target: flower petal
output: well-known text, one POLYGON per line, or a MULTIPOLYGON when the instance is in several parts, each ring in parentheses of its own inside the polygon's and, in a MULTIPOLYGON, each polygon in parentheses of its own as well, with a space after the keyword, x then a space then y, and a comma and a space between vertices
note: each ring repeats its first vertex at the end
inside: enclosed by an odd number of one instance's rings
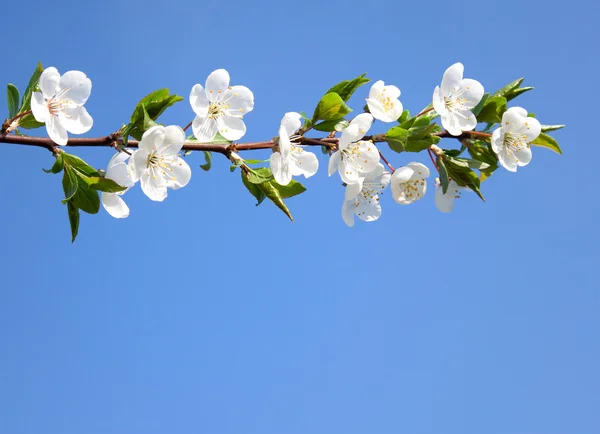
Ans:
POLYGON ((111 160, 107 169, 105 177, 114 181, 118 184, 124 187, 130 187, 134 185, 134 182, 131 180, 130 173, 128 166, 124 161, 111 165, 112 161, 115 157, 119 157, 123 154, 127 156, 124 151, 115 155, 111 160))
POLYGON ((212 101, 214 101, 219 93, 225 92, 228 88, 230 81, 230 77, 228 72, 224 69, 219 69, 212 72, 208 77, 206 81, 206 88, 207 96, 212 94, 212 98, 208 97, 212 101))
POLYGON ((203 88, 200 84, 195 84, 191 90, 189 97, 189 101, 193 111, 196 115, 203 116, 207 116, 210 103, 203 88))
POLYGON ((47 132, 50 138, 57 144, 61 146, 67 145, 68 139, 67 131, 62 125, 58 117, 56 116, 50 116, 46 122, 46 126, 47 132))
POLYGON ((227 104, 230 105, 228 109, 231 114, 237 116, 241 116, 253 110, 254 104, 254 96, 252 92, 248 88, 244 86, 236 85, 231 88, 231 95, 228 99, 227 104))
POLYGON ((364 178, 359 178, 357 182, 353 184, 347 184, 346 188, 345 189, 345 200, 348 201, 352 200, 357 197, 356 196, 360 194, 363 188, 364 180, 364 178))
POLYGON ((468 108, 472 109, 479 103, 482 98, 484 93, 484 89, 480 82, 472 79, 463 79, 460 86, 464 89, 461 95, 461 98, 467 100, 461 104, 468 108))
POLYGON ((226 139, 232 141, 238 140, 243 137, 246 132, 246 127, 244 122, 241 118, 237 118, 228 116, 223 117, 218 119, 217 124, 219 128, 219 133, 226 139))
POLYGON ((517 158, 517 165, 520 166, 525 166, 530 163, 530 162, 532 158, 532 151, 530 147, 526 147, 514 153, 516 158, 517 158))
POLYGON ((372 84, 369 94, 368 99, 377 99, 377 97, 383 90, 385 86, 385 84, 383 80, 379 80, 372 84))
POLYGON ((184 159, 176 157, 173 162, 169 164, 170 171, 168 173, 171 177, 167 182, 167 186, 175 190, 186 186, 190 181, 192 172, 190 167, 184 159))
POLYGON ((305 151, 302 148, 294 146, 290 155, 292 175, 297 176, 303 175, 308 178, 314 175, 318 170, 319 164, 317 156, 314 153, 305 151))
POLYGON ((447 96, 455 89, 459 87, 460 83, 463 80, 464 66, 459 62, 450 66, 444 73, 441 84, 441 90, 442 96, 447 96))
POLYGON ((279 152, 276 152, 271 155, 270 160, 270 167, 276 182, 281 185, 288 185, 292 179, 292 175, 288 159, 282 157, 279 152))
POLYGON ((504 147, 504 132, 501 126, 493 131, 491 141, 491 145, 493 152, 497 154, 501 152, 504 147))
POLYGON ((162 202, 167 196, 167 186, 166 181, 163 176, 159 176, 146 170, 145 170, 140 180, 142 191, 145 193, 147 197, 154 201, 162 202))
POLYGON ((338 168, 341 162, 341 151, 335 151, 330 157, 328 164, 328 176, 331 176, 338 168))
POLYGON ((47 106, 46 100, 41 92, 33 92, 31 99, 31 107, 34 118, 39 122, 45 123, 51 115, 47 106))
POLYGON ((129 161, 128 166, 131 178, 134 183, 139 181, 143 177, 145 172, 147 168, 147 160, 150 153, 145 149, 139 149, 133 153, 129 161))
POLYGON ((359 217, 358 218, 364 221, 369 222, 377 220, 381 215, 382 210, 380 202, 378 195, 372 197, 368 196, 366 198, 362 198, 359 194, 358 199, 358 205, 355 210, 355 214, 359 217))
POLYGON ((124 201, 118 194, 113 193, 101 192, 101 201, 104 208, 112 217, 117 218, 125 218, 129 216, 130 212, 129 208, 124 201))
POLYGON ((145 150, 148 154, 160 148, 164 142, 165 134, 165 127, 161 125, 157 125, 145 131, 140 142, 139 141, 138 148, 141 150, 145 150))
POLYGON ((507 149, 503 148, 501 152, 497 153, 498 161, 504 168, 512 172, 517 172, 517 160, 516 156, 512 153, 508 154, 507 149))
POLYGON ((157 146, 157 152, 165 156, 173 156, 177 155, 182 148, 184 144, 185 140, 185 133, 182 128, 176 125, 171 125, 163 128, 165 135, 162 144, 159 146, 157 146))
POLYGON ((92 82, 86 75, 86 74, 80 71, 68 71, 60 77, 59 88, 62 89, 66 89, 64 96, 64 98, 72 100, 76 104, 80 106, 85 104, 91 93, 92 87, 92 82))
POLYGON ((76 107, 63 109, 59 114, 59 119, 63 127, 69 132, 75 134, 83 134, 89 131, 93 125, 93 120, 83 105, 76 107))
POLYGON ((428 167, 421 163, 417 162, 412 162, 407 165, 410 167, 415 171, 413 178, 414 179, 428 178, 430 175, 430 171, 428 167))
POLYGON ((55 67, 49 67, 44 70, 40 76, 39 82, 39 86, 42 93, 45 98, 48 99, 52 98, 56 93, 58 91, 60 79, 60 75, 55 67))
POLYGON ((195 117, 192 124, 192 128, 194 135, 198 141, 205 142, 210 142, 214 140, 218 131, 218 127, 217 123, 214 118, 209 118, 207 113, 203 115, 199 115, 195 117))
POLYGON ((287 137, 292 136, 301 126, 301 115, 296 112, 287 112, 281 120, 279 133, 281 137, 282 133, 283 131, 287 137))
POLYGON ((436 86, 433 93, 432 102, 435 112, 436 112, 442 116, 446 114, 447 113, 447 109, 444 102, 444 99, 439 86, 436 86))
POLYGON ((410 180, 413 175, 415 171, 412 167, 408 166, 402 166, 404 167, 397 168, 394 172, 392 176, 392 181, 393 185, 401 184, 405 183, 410 180))
POLYGON ((451 190, 449 186, 447 193, 443 195, 443 190, 441 186, 436 188, 435 197, 435 203, 438 209, 442 212, 447 213, 451 212, 454 206, 454 199, 455 199, 453 190, 451 190))
POLYGON ((356 205, 356 204, 355 200, 345 200, 342 207, 342 217, 344 221, 349 227, 353 227, 354 223, 354 212, 356 205))

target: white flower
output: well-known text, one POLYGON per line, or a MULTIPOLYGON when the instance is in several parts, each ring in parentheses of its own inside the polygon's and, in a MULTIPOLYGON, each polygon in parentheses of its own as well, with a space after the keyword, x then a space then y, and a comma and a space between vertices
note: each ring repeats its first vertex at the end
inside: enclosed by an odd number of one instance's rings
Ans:
POLYGON ((68 138, 67 132, 75 134, 83 134, 90 130, 94 121, 83 106, 86 102, 90 95, 92 86, 90 79, 81 71, 69 71, 61 76, 55 67, 48 67, 42 73, 39 80, 40 92, 33 92, 31 100, 31 107, 33 115, 38 122, 45 123, 48 135, 56 144, 63 146, 67 144, 68 138))
POLYGON ((293 176, 298 176, 303 175, 307 178, 315 174, 318 169, 318 159, 314 153, 304 151, 302 147, 296 145, 292 141, 297 137, 293 134, 301 127, 301 114, 294 112, 290 112, 285 114, 281 122, 279 130, 279 151, 272 154, 270 158, 270 166, 277 184, 284 185, 289 184, 293 176))
POLYGON ((232 141, 238 140, 246 133, 246 127, 242 119, 244 114, 252 111, 254 104, 254 95, 246 86, 230 86, 230 77, 226 69, 219 69, 212 72, 208 77, 204 88, 198 83, 192 88, 189 99, 193 110, 197 116, 193 121, 192 128, 196 139, 200 141, 211 142, 219 132, 225 139, 232 141))
POLYGON ((465 187, 458 186, 455 181, 451 180, 449 181, 448 188, 446 194, 443 193, 443 189, 441 185, 436 178, 436 184, 435 203, 438 209, 443 212, 447 213, 451 212, 454 206, 454 200, 460 198, 462 191, 465 187))
POLYGON ((114 181, 118 184, 128 189, 117 193, 102 192, 101 197, 102 204, 106 211, 114 218, 125 218, 129 216, 129 208, 120 196, 124 194, 134 183, 130 175, 126 161, 130 157, 126 152, 121 152, 114 155, 109 162, 106 171, 105 177, 114 181))
POLYGON ((411 162, 406 166, 396 169, 392 175, 391 184, 392 195, 395 201, 400 204, 410 204, 423 197, 427 190, 427 184, 426 180, 430 175, 429 169, 423 164, 416 162, 411 162))
POLYGON ((371 126, 373 119, 373 115, 366 113, 362 113, 352 120, 347 128, 343 130, 338 146, 339 149, 330 157, 328 172, 330 177, 337 169, 343 181, 347 184, 359 184, 354 187, 355 196, 362 188, 362 182, 365 176, 376 168, 379 163, 380 156, 377 148, 372 141, 360 141, 371 126))
POLYGON ((474 129, 477 124, 476 118, 471 111, 480 101, 484 93, 484 88, 478 81, 471 79, 463 79, 464 66, 460 63, 455 63, 446 70, 443 76, 441 86, 437 86, 434 91, 433 98, 433 106, 435 110, 441 117, 442 125, 451 135, 458 136, 464 131, 469 131, 474 129))
POLYGON ((374 170, 365 177, 362 188, 358 195, 350 199, 346 197, 342 207, 342 216, 345 223, 351 227, 354 225, 354 215, 358 216, 361 220, 368 222, 377 220, 381 215, 381 207, 379 195, 388 185, 391 178, 391 174, 385 170, 383 165, 379 163, 374 170))
POLYGON ((384 81, 380 80, 373 84, 369 92, 369 96, 366 100, 370 112, 375 118, 384 122, 394 122, 399 118, 403 110, 403 105, 398 99, 401 93, 397 87, 392 85, 385 86, 384 81))
POLYGON ((527 116, 527 111, 520 107, 511 107, 503 114, 501 126, 495 130, 492 135, 491 144, 493 151, 497 154, 499 162, 506 169, 513 172, 517 172, 517 166, 525 166, 532 160, 532 153, 529 143, 535 140, 541 134, 541 126, 538 120, 527 116))
POLYGON ((157 125, 146 131, 138 145, 139 149, 133 154, 129 162, 129 168, 133 182, 141 181, 142 190, 152 201, 163 201, 167 196, 167 188, 177 189, 187 185, 191 177, 191 170, 188 164, 178 155, 185 141, 185 132, 178 126, 165 126, 157 125))

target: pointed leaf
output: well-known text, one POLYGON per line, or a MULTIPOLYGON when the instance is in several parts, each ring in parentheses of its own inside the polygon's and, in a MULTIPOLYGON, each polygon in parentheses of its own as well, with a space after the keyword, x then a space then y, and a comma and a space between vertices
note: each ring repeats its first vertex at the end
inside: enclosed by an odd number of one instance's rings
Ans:
POLYGON ((68 214, 71 231, 72 237, 72 243, 74 242, 78 234, 78 231, 80 219, 80 215, 79 210, 76 205, 72 201, 68 201, 66 205, 67 205, 68 214))
POLYGON ((12 84, 7 84, 7 100, 8 106, 9 118, 14 118, 18 113, 19 106, 20 100, 20 96, 18 88, 12 84))
POLYGON ((545 147, 552 150, 557 153, 562 155, 562 151, 558 143, 554 138, 549 135, 545 133, 541 133, 534 141, 529 144, 537 146, 545 147))
POLYGON ((346 80, 339 83, 334 86, 325 93, 337 93, 341 97, 343 101, 348 101, 355 91, 361 86, 371 81, 367 78, 365 73, 351 80, 346 80))

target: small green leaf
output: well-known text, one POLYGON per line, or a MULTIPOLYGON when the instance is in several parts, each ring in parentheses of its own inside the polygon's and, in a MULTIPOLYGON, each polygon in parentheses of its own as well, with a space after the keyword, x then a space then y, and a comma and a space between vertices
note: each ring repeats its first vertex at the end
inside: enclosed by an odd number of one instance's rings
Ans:
POLYGON ((524 78, 520 78, 518 79, 513 81, 508 84, 502 88, 495 92, 493 96, 498 96, 502 97, 509 92, 519 87, 524 80, 524 78))
POLYGON ((474 169, 481 170, 485 170, 490 168, 490 164, 477 160, 464 158, 450 157, 456 165, 461 167, 474 169))
POLYGON ((98 213, 100 206, 100 200, 99 196, 98 191, 88 186, 86 182, 82 177, 78 176, 77 177, 78 186, 76 194, 72 198, 73 203, 80 209, 85 212, 90 214, 94 214, 98 213))
POLYGON ((480 169, 488 178, 498 167, 498 160, 496 154, 492 152, 487 143, 483 141, 475 140, 477 141, 470 141, 467 149, 469 153, 474 160, 480 161, 485 163, 489 166, 484 169, 480 169))
POLYGON ((200 165, 200 166, 204 171, 208 171, 211 169, 212 163, 212 156, 211 152, 207 151, 203 151, 205 160, 205 164, 200 165))
POLYGON ((402 124, 403 123, 410 119, 410 114, 409 110, 404 110, 398 120, 398 123, 402 124))
POLYGON ((39 128, 44 126, 45 124, 37 121, 33 115, 34 114, 27 114, 19 119, 18 122, 20 128, 27 129, 34 129, 39 128))
POLYGON ((74 242, 78 234, 78 231, 80 219, 80 215, 79 210, 76 205, 71 201, 66 202, 67 207, 69 220, 71 230, 72 238, 72 242, 74 242))
POLYGON ((477 117, 478 116, 487 100, 488 98, 489 100, 490 95, 489 93, 485 93, 479 103, 471 110, 473 114, 477 117))
MULTIPOLYGON (((31 106, 31 97, 33 92, 39 81, 39 79, 44 69, 43 68, 41 62, 38 63, 30 79, 22 98, 21 106, 18 113, 22 113, 30 110, 31 106)), ((22 127, 23 125, 22 118, 20 124, 22 127)))
POLYGON ((153 123, 167 108, 180 101, 184 98, 177 95, 171 95, 169 89, 160 89, 151 93, 140 100, 136 106, 130 118, 130 123, 122 129, 122 135, 125 143, 129 135, 140 141, 143 134, 153 123))
POLYGON ((330 132, 335 131, 340 132, 348 127, 349 123, 346 119, 342 119, 340 120, 326 121, 315 124, 313 127, 316 130, 324 132, 330 132))
POLYGON ((449 183, 449 177, 447 169, 445 164, 443 158, 442 158, 438 156, 436 160, 436 164, 440 175, 440 182, 442 186, 442 190, 443 194, 446 194, 448 189, 449 183))
POLYGON ((503 113, 507 110, 507 101, 505 97, 499 96, 494 96, 487 99, 484 104, 480 112, 477 116, 477 122, 496 123, 501 122, 503 113))
POLYGON ((319 120, 329 121, 332 120, 339 120, 343 118, 352 111, 346 104, 342 98, 336 93, 332 92, 326 94, 319 102, 313 115, 313 123, 319 120))
POLYGON ((561 129, 565 127, 565 125, 542 125, 541 127, 541 131, 544 132, 548 132, 557 130, 561 129))
POLYGON ((386 140, 390 148, 396 152, 400 153, 405 151, 405 147, 409 136, 409 131, 399 126, 395 126, 397 127, 393 127, 386 132, 386 140))
POLYGON ((99 176, 99 173, 91 166, 83 160, 76 156, 65 152, 60 152, 63 156, 65 166, 70 166, 82 174, 90 177, 99 176))
POLYGON ((120 185, 111 179, 99 176, 95 176, 89 177, 78 172, 77 171, 77 176, 83 180, 87 186, 95 190, 111 193, 115 193, 123 191, 127 189, 126 187, 120 185))
POLYGON ((465 162, 464 159, 459 159, 451 157, 443 157, 446 168, 447 169, 448 177, 455 181, 460 186, 467 187, 474 191, 484 202, 485 200, 479 189, 480 185, 480 180, 476 173, 471 170, 468 163, 465 162))
POLYGON ((7 84, 7 100, 8 106, 9 118, 14 118, 18 113, 19 106, 20 100, 20 94, 18 88, 12 84, 7 84))
POLYGON ((74 197, 77 192, 78 188, 78 183, 76 174, 74 170, 69 166, 64 166, 64 172, 62 182, 65 198, 64 200, 67 201, 74 197))
POLYGON ((351 80, 346 80, 339 83, 334 86, 325 93, 337 93, 341 97, 343 101, 348 101, 355 91, 361 86, 371 81, 367 78, 365 73, 351 80))
POLYGON ((520 88, 517 88, 505 94, 504 97, 509 101, 526 92, 534 89, 534 87, 524 87, 520 88))
POLYGON ((260 184, 272 180, 273 176, 272 172, 270 168, 264 168, 252 169, 248 168, 247 178, 250 183, 256 184, 260 184))
POLYGON ((270 181, 273 185, 279 192, 280 196, 284 199, 290 198, 295 196, 301 194, 306 191, 306 188, 300 183, 292 179, 289 184, 285 186, 279 185, 274 181, 270 181))
POLYGON ((264 200, 267 197, 258 184, 251 183, 248 178, 245 172, 241 170, 242 177, 242 181, 248 190, 257 200, 256 206, 260 205, 264 200))
POLYGON ((552 150, 557 153, 562 155, 562 151, 558 143, 554 138, 549 135, 545 133, 541 133, 535 140, 529 144, 537 146, 545 147, 552 150))
POLYGON ((55 174, 59 173, 63 170, 64 164, 63 156, 63 152, 59 152, 57 156, 55 161, 51 169, 42 169, 43 171, 47 173, 51 173, 55 174))
POLYGON ((284 202, 278 187, 280 187, 273 179, 272 181, 261 183, 263 184, 258 184, 261 189, 264 193, 267 198, 276 205, 279 209, 285 213, 292 222, 294 221, 293 217, 290 211, 284 202))

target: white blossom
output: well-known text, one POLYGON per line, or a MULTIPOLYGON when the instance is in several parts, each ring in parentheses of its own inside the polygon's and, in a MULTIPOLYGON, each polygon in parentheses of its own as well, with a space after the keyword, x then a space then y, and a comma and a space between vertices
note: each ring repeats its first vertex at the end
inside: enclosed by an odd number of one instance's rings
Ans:
POLYGON ((448 188, 446 194, 443 193, 443 189, 438 179, 436 179, 435 203, 438 209, 444 213, 448 213, 452 211, 454 204, 455 199, 460 198, 462 191, 466 188, 460 186, 453 180, 449 180, 448 188))
POLYGON ((364 179, 362 186, 362 190, 352 198, 348 199, 347 194, 342 207, 342 217, 345 223, 351 227, 354 225, 354 214, 360 219, 367 222, 374 221, 380 217, 382 212, 379 195, 390 183, 391 176, 390 172, 386 171, 382 164, 379 162, 375 169, 368 174, 364 179))
POLYGON ((394 122, 399 118, 403 110, 403 105, 398 99, 401 93, 398 87, 391 85, 385 86, 384 81, 380 80, 373 84, 369 92, 369 96, 366 100, 370 112, 375 118, 384 122, 394 122))
POLYGON ((355 196, 361 190, 364 177, 378 166, 380 157, 378 149, 372 141, 365 141, 361 140, 372 125, 373 115, 366 113, 362 113, 352 120, 347 128, 343 130, 339 142, 337 151, 330 157, 328 171, 330 177, 337 169, 344 183, 349 185, 356 184, 352 189, 355 196))
POLYGON ((532 152, 529 144, 537 138, 541 132, 541 126, 538 120, 527 116, 527 111, 520 107, 511 107, 503 114, 501 126, 495 130, 492 135, 491 144, 493 150, 497 155, 500 164, 509 171, 516 172, 518 166, 523 166, 528 165, 532 158, 532 152))
POLYGON ((83 134, 90 130, 93 124, 93 119, 83 106, 91 94, 92 82, 82 71, 69 71, 61 76, 55 67, 48 67, 42 73, 39 80, 40 92, 33 92, 31 99, 31 107, 33 115, 38 122, 45 123, 48 135, 57 145, 64 146, 68 143, 68 132, 75 134, 83 134))
POLYGON ((294 134, 301 127, 301 114, 294 112, 290 112, 285 114, 281 122, 279 130, 279 152, 274 152, 270 158, 270 166, 277 184, 284 185, 289 184, 293 176, 298 176, 303 175, 307 178, 315 174, 318 169, 318 159, 314 153, 306 151, 293 141, 299 137, 294 134))
POLYGON ((141 181, 142 190, 152 201, 163 201, 167 196, 167 188, 176 189, 186 186, 191 179, 191 170, 189 165, 178 155, 185 141, 185 132, 178 126, 165 126, 157 125, 147 130, 143 135, 138 147, 130 159, 129 168, 133 182, 141 181))
POLYGON ((427 183, 426 178, 430 177, 430 170, 424 165, 417 162, 411 162, 406 166, 396 169, 393 174, 391 180, 391 184, 392 196, 397 203, 405 205, 410 204, 423 197, 427 190, 427 183))
POLYGON ((125 218, 129 216, 129 208, 121 197, 134 183, 131 177, 126 161, 130 157, 126 152, 121 152, 114 155, 109 162, 106 170, 105 177, 114 181, 118 184, 128 189, 116 193, 102 192, 101 197, 101 201, 104 208, 113 218, 125 218))
POLYGON ((252 111, 254 104, 254 95, 246 86, 230 86, 230 77, 226 69, 219 69, 212 72, 208 77, 204 88, 198 83, 192 88, 189 99, 193 110, 197 116, 193 119, 192 127, 196 140, 207 142, 213 141, 218 132, 226 139, 232 141, 239 140, 246 133, 246 127, 242 119, 245 114, 252 111))
POLYGON ((471 110, 479 103, 484 93, 484 88, 478 81, 471 79, 463 79, 464 66, 460 63, 455 63, 446 70, 443 76, 441 86, 436 87, 433 94, 433 106, 435 110, 441 117, 442 125, 451 135, 458 136, 464 131, 469 131, 474 129, 477 125, 477 121, 471 110))

